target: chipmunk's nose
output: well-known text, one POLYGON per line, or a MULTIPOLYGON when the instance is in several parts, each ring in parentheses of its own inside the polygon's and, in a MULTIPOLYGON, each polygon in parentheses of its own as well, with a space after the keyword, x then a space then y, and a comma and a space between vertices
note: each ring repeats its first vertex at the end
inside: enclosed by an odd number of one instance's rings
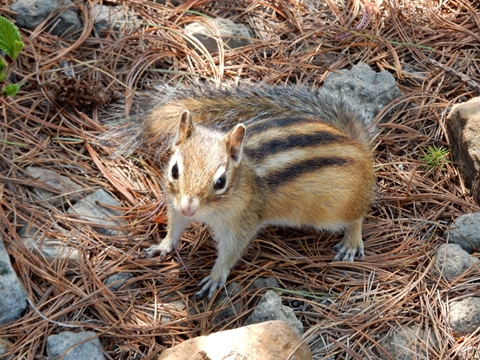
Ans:
POLYGON ((188 196, 183 196, 181 200, 181 205, 180 209, 182 214, 185 216, 190 217, 194 216, 197 212, 199 207, 199 200, 188 196))

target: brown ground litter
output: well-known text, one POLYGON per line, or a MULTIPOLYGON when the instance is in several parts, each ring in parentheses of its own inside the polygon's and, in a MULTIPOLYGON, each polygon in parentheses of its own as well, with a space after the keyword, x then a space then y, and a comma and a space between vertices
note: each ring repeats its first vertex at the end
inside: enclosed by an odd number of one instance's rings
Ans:
MULTIPOLYGON (((400 1, 349 0, 344 7, 333 0, 251 2, 242 0, 217 2, 189 1, 176 8, 149 1, 129 1, 125 2, 142 16, 142 22, 121 35, 92 33, 93 19, 87 3, 78 2, 85 25, 76 41, 66 41, 46 33, 42 27, 22 32, 25 48, 16 64, 15 75, 18 81, 28 80, 16 97, 0 97, 0 234, 32 304, 20 321, 0 327, 0 337, 8 337, 15 344, 11 354, 17 359, 45 359, 46 336, 71 328, 96 331, 108 356, 114 359, 152 359, 165 348, 195 336, 242 325, 257 298, 254 290, 246 290, 222 303, 196 304, 190 300, 199 281, 209 273, 217 254, 205 228, 198 226, 183 235, 178 251, 163 261, 138 258, 141 250, 162 239, 165 220, 158 164, 140 150, 129 157, 110 158, 111 149, 99 143, 107 122, 118 118, 123 101, 130 110, 136 91, 151 89, 155 83, 235 82, 260 81, 270 84, 304 83, 320 87, 327 74, 363 61, 377 70, 386 70, 394 74, 408 106, 392 106, 393 115, 377 138, 375 163, 378 177, 378 198, 364 224, 365 260, 350 264, 332 263, 332 248, 339 236, 271 228, 260 234, 231 273, 228 282, 238 281, 245 289, 258 277, 274 276, 280 283, 284 302, 298 305, 297 315, 307 328, 306 340, 316 345, 315 359, 362 359, 379 357, 379 338, 395 327, 413 324, 433 329, 441 345, 428 353, 432 359, 479 358, 480 337, 454 338, 446 320, 449 300, 479 294, 478 274, 468 274, 452 283, 431 275, 432 257, 448 224, 460 214, 478 211, 452 161, 439 170, 427 170, 421 159, 431 144, 449 146, 443 123, 450 105, 476 97, 480 80, 480 7, 473 1, 408 0, 400 1), (81 185, 88 192, 105 188, 122 203, 127 233, 120 237, 104 237, 39 198, 24 169, 32 165, 49 168, 81 185), (181 33, 182 26, 198 19, 198 12, 211 17, 221 16, 250 26, 256 35, 254 46, 207 55, 194 51, 181 33), (85 260, 73 269, 62 263, 49 264, 20 244, 17 232, 26 225, 45 233, 48 237, 69 242, 80 250, 85 260), (132 288, 113 292, 102 284, 109 275, 120 272, 133 272, 132 288), (215 326, 214 317, 241 297, 246 305, 228 321, 215 326), (184 299, 188 310, 169 309, 171 322, 162 324, 159 319, 164 303, 184 299), (63 73, 59 62, 67 61, 79 82, 73 85, 63 73), (78 97, 65 99, 63 88, 78 97)), ((0 4, 0 13, 6 14, 10 0, 0 4)))

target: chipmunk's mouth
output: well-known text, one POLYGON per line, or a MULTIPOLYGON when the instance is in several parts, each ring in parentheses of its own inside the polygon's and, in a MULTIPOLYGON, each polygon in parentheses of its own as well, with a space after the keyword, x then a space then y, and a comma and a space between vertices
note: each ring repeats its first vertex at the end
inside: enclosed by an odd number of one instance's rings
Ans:
POLYGON ((192 217, 196 214, 199 209, 200 205, 198 200, 199 199, 188 196, 183 196, 181 199, 180 205, 180 209, 179 209, 182 214, 187 217, 192 217))

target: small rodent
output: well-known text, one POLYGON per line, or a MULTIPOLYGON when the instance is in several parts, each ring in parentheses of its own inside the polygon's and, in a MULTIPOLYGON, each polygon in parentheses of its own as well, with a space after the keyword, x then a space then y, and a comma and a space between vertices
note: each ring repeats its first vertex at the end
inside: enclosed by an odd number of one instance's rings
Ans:
POLYGON ((162 103, 144 117, 141 134, 145 140, 160 137, 171 140, 171 156, 164 173, 168 223, 168 233, 161 243, 145 250, 147 256, 165 256, 176 247, 183 231, 192 222, 202 222, 209 226, 218 248, 218 257, 210 275, 201 281, 202 287, 195 298, 212 297, 217 289, 223 287, 231 269, 239 259, 253 237, 266 225, 272 225, 344 232, 344 238, 335 248, 338 252, 333 261, 353 261, 355 256, 365 257, 361 231, 363 219, 371 204, 375 181, 371 143, 373 137, 359 108, 343 97, 329 95, 302 87, 272 87, 263 85, 249 88, 235 87, 229 89, 174 87, 161 89, 166 96, 162 103))

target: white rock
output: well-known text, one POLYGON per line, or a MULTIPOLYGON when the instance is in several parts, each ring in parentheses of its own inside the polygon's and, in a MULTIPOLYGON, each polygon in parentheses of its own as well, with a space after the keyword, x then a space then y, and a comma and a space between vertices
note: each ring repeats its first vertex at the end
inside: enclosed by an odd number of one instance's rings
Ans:
POLYGON ((214 360, 237 359, 274 360, 312 360, 312 354, 306 343, 302 342, 301 337, 286 323, 282 321, 270 321, 262 323, 216 333, 187 340, 176 346, 166 350, 159 356, 158 360, 184 360, 205 359, 214 360))

